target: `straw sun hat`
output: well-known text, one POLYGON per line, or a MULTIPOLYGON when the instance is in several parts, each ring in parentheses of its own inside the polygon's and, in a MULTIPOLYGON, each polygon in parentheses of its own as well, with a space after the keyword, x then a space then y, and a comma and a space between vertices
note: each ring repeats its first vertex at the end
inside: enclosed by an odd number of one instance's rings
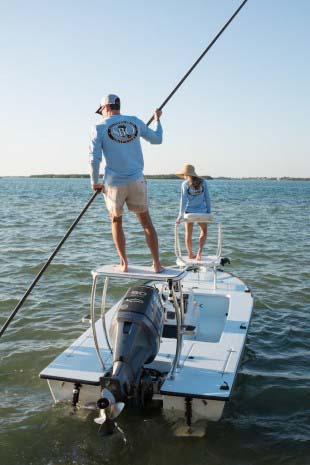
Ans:
POLYGON ((176 173, 177 176, 183 178, 183 174, 184 175, 195 177, 200 177, 196 174, 194 166, 189 164, 185 164, 182 171, 178 173, 176 173))

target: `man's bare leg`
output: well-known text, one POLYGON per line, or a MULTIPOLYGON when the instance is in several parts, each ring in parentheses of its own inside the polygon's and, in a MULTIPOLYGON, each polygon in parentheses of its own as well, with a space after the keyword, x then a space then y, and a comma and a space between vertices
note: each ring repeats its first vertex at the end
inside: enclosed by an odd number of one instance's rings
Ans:
POLYGON ((198 261, 201 261, 202 257, 202 253, 203 247, 206 241, 207 237, 207 224, 205 223, 198 223, 198 224, 200 228, 199 247, 196 257, 197 262, 198 261))
POLYGON ((194 256, 192 249, 192 240, 193 224, 195 223, 187 223, 186 221, 185 226, 185 245, 188 253, 188 257, 191 259, 195 257, 194 256))
POLYGON ((113 238, 118 254, 120 258, 120 265, 119 269, 124 272, 128 272, 128 263, 126 253, 126 241, 122 225, 122 216, 115 216, 111 213, 112 234, 113 238))
POLYGON ((154 270, 157 274, 161 272, 165 269, 161 266, 159 259, 159 254, 158 241, 157 234, 148 211, 141 213, 136 213, 138 219, 140 223, 144 230, 145 235, 147 244, 151 252, 153 259, 153 264, 154 270))

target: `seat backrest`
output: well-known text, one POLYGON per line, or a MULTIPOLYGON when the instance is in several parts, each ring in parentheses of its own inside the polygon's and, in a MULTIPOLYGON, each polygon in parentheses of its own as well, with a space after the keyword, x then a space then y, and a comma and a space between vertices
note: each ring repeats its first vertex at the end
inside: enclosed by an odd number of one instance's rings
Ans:
POLYGON ((184 222, 191 222, 208 223, 212 223, 214 220, 213 216, 211 214, 203 213, 184 213, 184 222))

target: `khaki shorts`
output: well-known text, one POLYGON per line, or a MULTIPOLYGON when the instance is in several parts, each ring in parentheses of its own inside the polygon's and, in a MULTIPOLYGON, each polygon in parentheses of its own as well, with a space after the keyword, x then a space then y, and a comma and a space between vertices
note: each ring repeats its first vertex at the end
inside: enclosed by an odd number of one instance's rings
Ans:
POLYGON ((146 181, 143 177, 135 181, 128 184, 117 186, 105 186, 105 191, 104 195, 107 208, 110 213, 115 216, 121 216, 123 213, 123 209, 125 202, 129 210, 137 213, 141 213, 147 211, 149 207, 147 193, 147 185, 146 181))

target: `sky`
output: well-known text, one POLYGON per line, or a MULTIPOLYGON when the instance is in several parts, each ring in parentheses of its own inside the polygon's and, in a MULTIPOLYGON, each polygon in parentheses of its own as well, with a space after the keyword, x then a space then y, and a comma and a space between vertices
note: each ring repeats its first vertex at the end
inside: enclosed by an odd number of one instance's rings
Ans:
MULTIPOLYGON (((101 97, 114 92, 121 97, 123 114, 135 115, 146 121, 161 104, 239 5, 242 0, 159 0, 152 2, 145 0, 119 1, 93 0, 12 0, 0 2, 0 58, 1 62, 0 85, 0 176, 24 176, 50 173, 63 174, 88 172, 88 146, 91 127, 100 123, 100 116, 94 114, 101 97)), ((145 174, 168 174, 178 172, 185 163, 194 164, 197 174, 214 176, 249 177, 310 177, 309 135, 310 105, 310 64, 309 55, 310 33, 310 0, 250 0, 163 110, 162 123, 164 131, 164 144, 155 147, 143 141, 145 174)))

